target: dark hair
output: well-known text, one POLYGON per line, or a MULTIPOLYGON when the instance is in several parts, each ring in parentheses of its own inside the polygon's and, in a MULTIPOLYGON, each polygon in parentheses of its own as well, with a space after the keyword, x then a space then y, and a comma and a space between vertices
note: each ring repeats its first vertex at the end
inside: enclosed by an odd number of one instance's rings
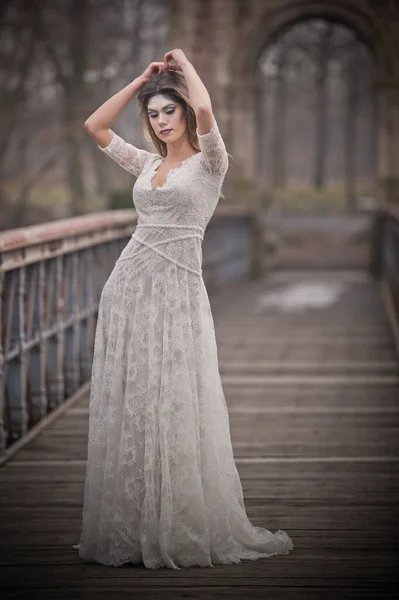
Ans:
POLYGON ((147 140, 152 141, 158 152, 163 158, 167 156, 167 143, 157 137, 150 123, 148 112, 148 104, 150 99, 157 94, 161 94, 181 105, 185 116, 187 126, 188 138, 191 145, 195 150, 200 151, 200 148, 196 132, 197 126, 196 116, 194 111, 189 102, 189 94, 188 89, 184 75, 177 71, 167 71, 161 74, 156 74, 146 83, 142 87, 137 96, 140 108, 140 114, 143 124, 144 134, 147 140))

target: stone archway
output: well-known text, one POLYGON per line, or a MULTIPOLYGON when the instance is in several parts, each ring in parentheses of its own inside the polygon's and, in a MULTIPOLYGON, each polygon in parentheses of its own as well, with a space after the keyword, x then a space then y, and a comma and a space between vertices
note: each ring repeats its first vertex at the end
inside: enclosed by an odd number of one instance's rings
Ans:
MULTIPOLYGON (((394 90, 390 89, 397 76, 398 62, 397 58, 398 47, 393 38, 393 33, 381 15, 374 14, 365 2, 355 0, 351 2, 332 0, 322 2, 312 0, 299 2, 287 2, 275 9, 259 4, 259 12, 254 12, 242 30, 244 53, 236 52, 233 59, 235 66, 233 88, 238 90, 232 116, 234 137, 233 146, 238 154, 238 158, 248 176, 255 182, 257 170, 260 166, 255 158, 259 155, 257 133, 259 129, 256 117, 257 96, 259 91, 256 66, 260 54, 265 47, 274 41, 277 34, 296 23, 312 17, 317 17, 341 23, 356 31, 359 38, 370 49, 376 60, 377 86, 379 111, 378 130, 378 170, 381 200, 393 200, 387 194, 394 186, 386 186, 385 182, 395 180, 399 175, 397 160, 399 147, 398 96, 394 90)), ((256 193, 253 201, 257 204, 256 193)))
POLYGON ((272 0, 171 0, 170 5, 171 28, 168 43, 173 47, 182 47, 193 61, 209 90, 220 127, 228 148, 235 160, 229 172, 229 178, 241 177, 241 183, 247 181, 250 202, 257 206, 256 180, 257 166, 257 133, 256 110, 258 89, 257 80, 258 58, 263 49, 274 40, 278 33, 298 22, 313 17, 333 20, 350 27, 371 50, 376 59, 377 69, 377 86, 379 113, 378 130, 378 169, 380 201, 399 201, 399 4, 385 0, 283 0, 272 0))

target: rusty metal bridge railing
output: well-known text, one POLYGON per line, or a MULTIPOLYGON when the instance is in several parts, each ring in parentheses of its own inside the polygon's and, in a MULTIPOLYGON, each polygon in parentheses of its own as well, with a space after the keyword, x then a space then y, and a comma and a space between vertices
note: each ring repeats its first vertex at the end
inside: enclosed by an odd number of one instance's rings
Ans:
POLYGON ((391 204, 380 209, 377 213, 375 221, 373 255, 373 272, 379 279, 381 283, 383 297, 386 311, 393 333, 397 352, 399 357, 399 207, 391 204))

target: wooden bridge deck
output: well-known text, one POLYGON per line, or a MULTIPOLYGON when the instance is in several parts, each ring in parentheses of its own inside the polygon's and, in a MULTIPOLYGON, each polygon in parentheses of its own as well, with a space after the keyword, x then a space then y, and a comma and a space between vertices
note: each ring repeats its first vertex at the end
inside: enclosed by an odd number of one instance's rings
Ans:
POLYGON ((107 567, 83 564, 71 546, 78 541, 83 496, 88 420, 88 396, 80 400, 0 469, 1 597, 17 599, 106 599, 248 598, 293 599, 381 599, 397 597, 398 572, 399 428, 399 371, 393 343, 377 286, 363 272, 295 273, 275 273, 264 281, 252 282, 212 299, 222 379, 229 409, 231 433, 237 467, 242 480, 248 516, 255 525, 288 531, 296 544, 292 554, 229 566, 152 571, 143 566, 107 567), (298 310, 304 292, 320 305, 298 310), (334 293, 340 295, 331 305, 320 306, 334 293))

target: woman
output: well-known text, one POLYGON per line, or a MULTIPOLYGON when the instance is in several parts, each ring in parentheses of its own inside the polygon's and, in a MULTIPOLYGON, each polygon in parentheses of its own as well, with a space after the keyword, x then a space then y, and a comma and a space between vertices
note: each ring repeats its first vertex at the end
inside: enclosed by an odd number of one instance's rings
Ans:
POLYGON ((89 134, 106 154, 138 178, 132 192, 138 220, 134 234, 122 252, 101 294, 95 340, 90 403, 88 453, 81 538, 77 548, 82 559, 117 566, 127 562, 141 563, 150 568, 213 565, 288 553, 294 546, 287 534, 280 530, 275 534, 250 524, 245 511, 242 488, 233 457, 227 408, 220 378, 213 319, 201 268, 203 234, 216 206, 228 165, 228 155, 213 114, 209 95, 193 66, 179 48, 165 54, 164 63, 152 62, 142 75, 108 100, 90 116, 85 125, 89 134), (155 145, 156 153, 136 148, 111 131, 111 125, 127 104, 137 93, 146 135, 155 145))

